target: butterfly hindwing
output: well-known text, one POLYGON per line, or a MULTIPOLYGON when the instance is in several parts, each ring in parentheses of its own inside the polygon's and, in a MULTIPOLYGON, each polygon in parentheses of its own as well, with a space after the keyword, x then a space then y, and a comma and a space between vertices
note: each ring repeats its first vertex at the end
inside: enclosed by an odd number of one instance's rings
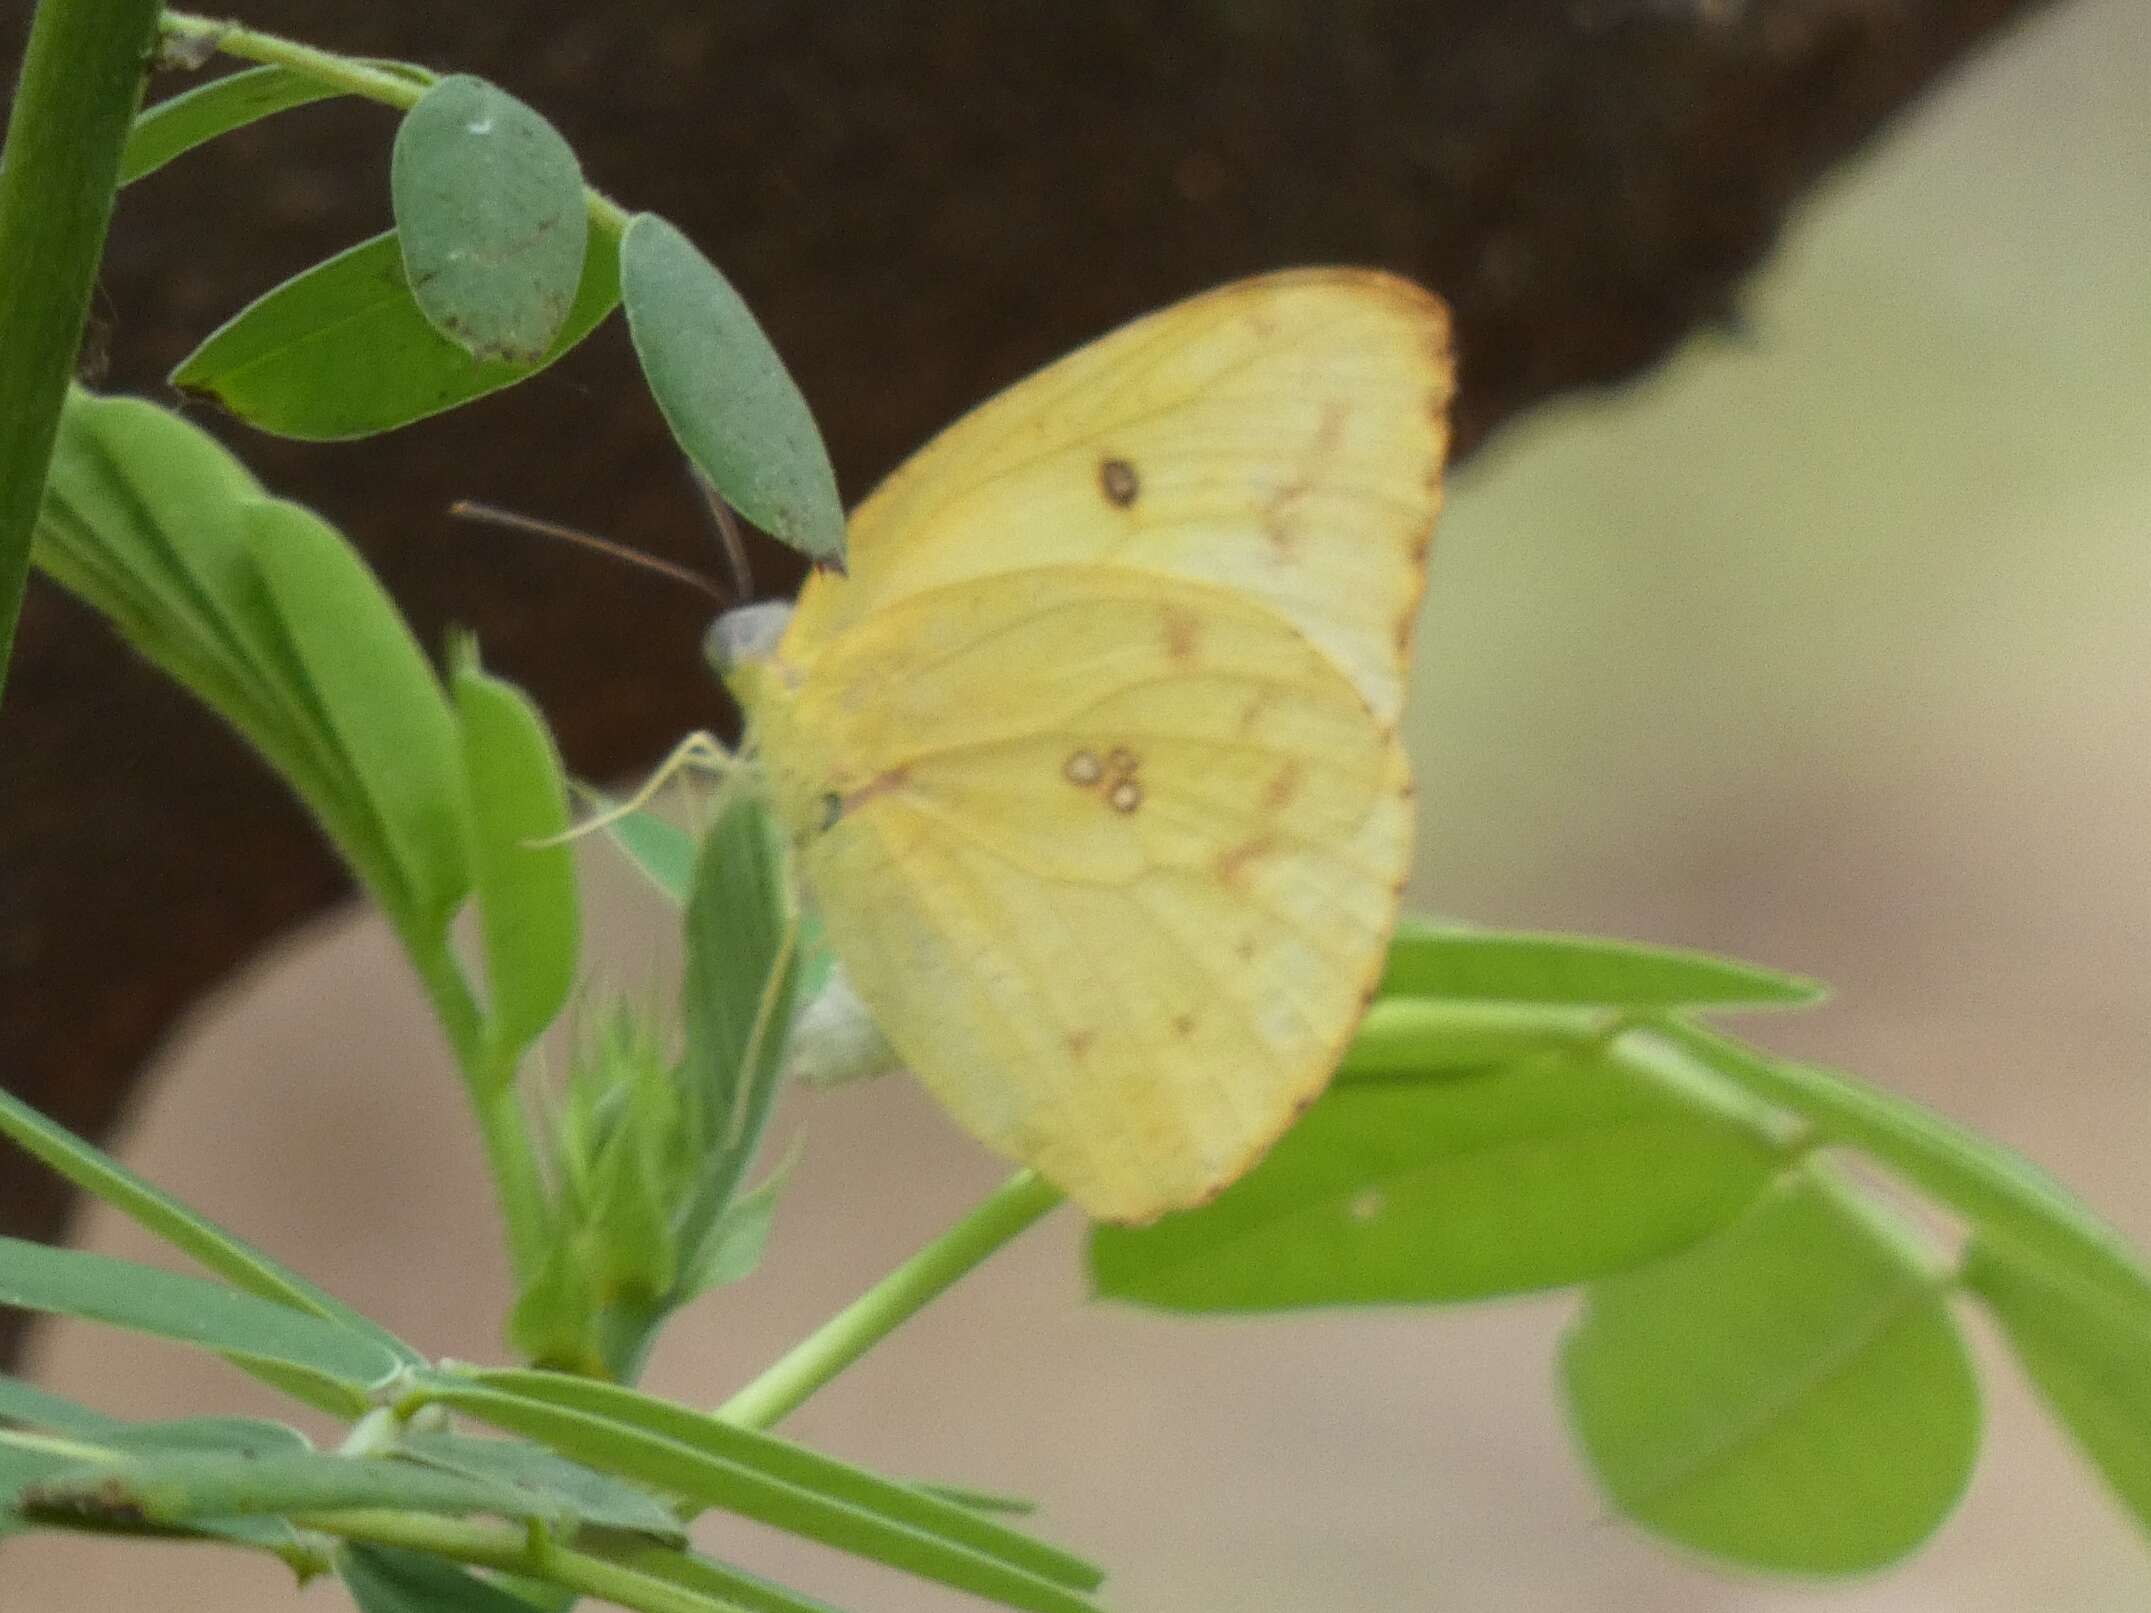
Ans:
POLYGON ((1102 565, 987 578, 922 594, 877 612, 817 662, 773 736, 775 751, 816 758, 807 772, 782 771, 791 819, 806 822, 802 867, 854 985, 899 1054, 976 1136, 1040 1169, 1102 1219, 1139 1220, 1200 1201, 1248 1166, 1327 1079, 1373 985, 1395 913, 1410 830, 1403 756, 1348 680, 1286 622, 1231 593, 1102 565), (784 744, 793 723, 812 740, 784 744))

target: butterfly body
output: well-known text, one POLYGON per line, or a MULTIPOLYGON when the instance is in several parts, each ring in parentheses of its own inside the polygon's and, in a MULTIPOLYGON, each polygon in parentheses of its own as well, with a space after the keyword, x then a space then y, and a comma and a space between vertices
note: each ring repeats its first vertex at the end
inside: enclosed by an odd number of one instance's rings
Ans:
POLYGON ((1246 1169, 1326 1083, 1378 978, 1410 855, 1410 779, 1394 727, 1438 487, 1449 376, 1440 304, 1399 280, 1348 271, 1302 271, 1224 288, 1119 331, 986 404, 899 471, 854 517, 850 574, 813 577, 776 646, 729 668, 770 792, 839 957, 894 1048, 971 1132, 1037 1168, 1100 1219, 1136 1221, 1201 1202, 1246 1169))

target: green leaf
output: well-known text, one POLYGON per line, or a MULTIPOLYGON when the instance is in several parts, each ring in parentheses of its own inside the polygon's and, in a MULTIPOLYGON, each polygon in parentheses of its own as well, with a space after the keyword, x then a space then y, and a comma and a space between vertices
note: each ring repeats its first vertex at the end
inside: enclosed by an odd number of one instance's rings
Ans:
POLYGON ((1659 1009, 1807 1004, 1822 998, 1825 988, 1802 978, 1704 954, 1587 937, 1480 932, 1409 918, 1400 922, 1380 988, 1382 996, 1428 996, 1496 1001, 1659 1009))
POLYGON ((1455 1301, 1562 1285, 1630 1269, 1695 1241, 1738 1215, 1778 1170, 1782 1155, 1755 1115, 1713 1093, 1659 1084, 1594 1051, 1548 1055, 1470 1074, 1339 1083, 1325 1095, 1256 1168, 1208 1205, 1141 1227, 1094 1227, 1090 1246, 1093 1281, 1102 1296, 1185 1310, 1260 1310, 1319 1305, 1455 1301))
POLYGON ((120 1421, 8 1375, 0 1373, 0 1425, 15 1424, 90 1439, 127 1426, 120 1421))
MULTIPOLYGON (((346 92, 286 67, 263 66, 232 73, 199 85, 145 109, 136 118, 122 158, 120 183, 124 185, 145 177, 181 155, 217 137, 287 109, 338 96, 346 92)), ((422 82, 430 82, 433 74, 409 64, 377 60, 364 64, 422 82)))
POLYGON ((225 1451, 174 1451, 123 1460, 76 1465, 21 1493, 17 1504, 28 1517, 122 1527, 140 1523, 168 1527, 255 1516, 302 1517, 307 1514, 374 1508, 448 1516, 488 1514, 571 1532, 578 1520, 571 1498, 554 1490, 466 1476, 402 1459, 288 1451, 248 1454, 225 1451))
POLYGON ((754 1189, 731 1200, 718 1215, 688 1260, 681 1287, 681 1303, 715 1288, 744 1280, 761 1264, 772 1229, 777 1198, 788 1173, 788 1166, 780 1167, 754 1189))
POLYGON ((293 1427, 263 1419, 229 1416, 202 1416, 119 1425, 102 1433, 95 1442, 116 1453, 135 1454, 194 1451, 219 1452, 250 1459, 266 1455, 311 1450, 308 1440, 293 1427))
POLYGON ((706 1111, 696 1130, 711 1160, 705 1204, 686 1229, 690 1246, 696 1246, 744 1179, 774 1100, 798 984, 797 928, 780 835, 763 802, 747 791, 720 792, 716 818, 701 847, 687 911, 683 992, 684 1088, 706 1111))
POLYGON ((837 1613, 829 1604, 798 1593, 736 1567, 689 1554, 647 1547, 606 1551, 607 1559, 651 1578, 713 1599, 727 1613, 735 1609, 748 1613, 837 1613))
MULTIPOLYGON (((384 1385, 405 1363, 400 1355, 369 1335, 218 1284, 114 1258, 0 1237, 0 1304, 77 1317, 206 1347, 224 1354, 301 1369, 355 1394, 384 1385)), ((334 1408, 348 1409, 349 1393, 334 1408)))
MULTIPOLYGON (((691 895, 698 842, 690 832, 645 808, 610 821, 605 831, 634 867, 676 905, 684 907, 691 895)), ((601 810, 609 810, 611 803, 602 795, 592 795, 601 810)))
POLYGON ((344 440, 384 432, 447 410, 529 377, 573 347, 612 311, 619 301, 619 256, 608 237, 590 241, 574 305, 558 338, 536 366, 477 360, 433 328, 409 290, 398 240, 392 231, 359 244, 269 291, 218 329, 172 373, 174 386, 210 398, 257 428, 304 441, 344 440))
POLYGON ((336 1551, 336 1571, 362 1613, 532 1613, 532 1604, 482 1579, 465 1568, 420 1553, 384 1547, 346 1543, 336 1551))
POLYGON ((473 871, 489 985, 492 1034, 501 1047, 517 1054, 540 1035, 564 1007, 573 987, 579 952, 579 913, 572 848, 566 843, 539 845, 563 834, 569 825, 565 781, 550 732, 535 707, 519 689, 478 669, 474 655, 459 659, 452 681, 471 802, 473 871))
POLYGON ((406 1433, 398 1448, 404 1457, 446 1472, 529 1490, 549 1492, 569 1499, 584 1525, 633 1532, 675 1545, 684 1543, 687 1535, 676 1515, 647 1491, 564 1458, 547 1449, 522 1442, 435 1432, 406 1433))
POLYGON ((2141 1524, 2151 1529, 2151 1286, 2110 1276, 2093 1276, 2074 1271, 1998 1234, 1976 1236, 1966 1252, 1962 1284, 1984 1301, 2043 1398, 2141 1524))
POLYGON ((410 1364, 420 1362, 421 1354, 385 1329, 178 1200, 132 1173, 118 1162, 4 1091, 0 1091, 0 1132, 78 1188, 108 1204, 225 1280, 248 1292, 335 1323, 346 1331, 369 1337, 410 1364))
POLYGON ((683 450, 724 499, 755 525, 821 564, 842 566, 845 535, 844 515, 832 467, 807 403, 741 297, 718 270, 672 224, 650 213, 631 219, 621 244, 621 292, 633 341, 652 393, 683 450))
POLYGON ((581 172, 573 150, 548 121, 522 102, 481 78, 455 74, 431 87, 400 123, 393 148, 391 189, 408 286, 433 327, 475 358, 528 366, 540 361, 565 325, 580 280, 588 229, 581 172))
POLYGON ((1091 1605, 1071 1592, 1094 1588, 1102 1576, 1088 1563, 914 1487, 887 1480, 768 1435, 756 1433, 617 1386, 550 1373, 500 1370, 428 1378, 425 1395, 475 1418, 540 1441, 589 1466, 613 1472, 702 1506, 718 1507, 909 1572, 1039 1613, 1074 1613, 1091 1605))
POLYGON ((1811 1573, 1853 1573, 1893 1562, 1921 1543, 1954 1507, 1969 1477, 1979 1438, 1979 1408, 1972 1370, 1931 1257, 1907 1246, 1901 1231, 1816 1169, 1792 1174, 1725 1233, 1665 1263, 1595 1285, 1564 1346, 1562 1366, 1574 1426, 1611 1497, 1626 1515, 1685 1545, 1756 1567, 1811 1573))
POLYGON ((410 907, 396 917, 424 936, 438 936, 471 887, 469 827, 459 730, 430 665, 377 579, 338 533, 297 505, 264 500, 248 507, 250 554, 282 623, 297 671, 386 836, 410 907))
POLYGON ((2030 1258, 2080 1275, 2095 1285, 2126 1293, 2151 1287, 2141 1258, 2122 1236, 2043 1170, 2003 1147, 1912 1102, 1820 1067, 1766 1059, 1736 1041, 1699 1026, 1671 1019, 1655 1027, 1658 1033, 1759 1099, 1803 1118, 1820 1141, 1859 1148, 1972 1222, 1980 1230, 2003 1237, 2030 1258))

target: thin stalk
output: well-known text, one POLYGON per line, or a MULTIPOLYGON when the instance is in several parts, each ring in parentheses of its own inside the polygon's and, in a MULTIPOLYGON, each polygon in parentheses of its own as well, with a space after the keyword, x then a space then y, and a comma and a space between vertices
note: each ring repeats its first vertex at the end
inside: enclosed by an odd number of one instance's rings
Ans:
POLYGON ((444 947, 406 934, 402 937, 462 1074, 470 1098, 502 1216, 511 1270, 519 1286, 536 1276, 546 1253, 547 1202, 543 1175, 513 1067, 503 1062, 488 1036, 483 1013, 452 954, 444 947))
POLYGON ((118 183, 122 149, 140 97, 142 78, 156 35, 158 0, 43 0, 34 14, 0 163, 0 690, 4 684, 26 585, 32 543, 62 408, 84 329, 118 183))
MULTIPOLYGON (((170 10, 164 14, 161 26, 166 40, 184 42, 257 64, 278 66, 343 92, 406 110, 415 105, 429 87, 429 82, 376 67, 366 62, 233 23, 170 10)), ((626 211, 596 190, 585 187, 586 204, 592 224, 617 241, 629 220, 626 211)))
POLYGON ((1059 1204, 1063 1195, 1030 1169, 1018 1171, 963 1218, 822 1325, 715 1411, 717 1418, 758 1430, 773 1426, 935 1298, 1059 1204))
POLYGON ((293 1524, 351 1541, 403 1548, 474 1566, 497 1570, 606 1600, 639 1613, 732 1613, 733 1605, 566 1546, 534 1541, 531 1530, 513 1525, 480 1523, 388 1510, 353 1510, 294 1516, 293 1524))

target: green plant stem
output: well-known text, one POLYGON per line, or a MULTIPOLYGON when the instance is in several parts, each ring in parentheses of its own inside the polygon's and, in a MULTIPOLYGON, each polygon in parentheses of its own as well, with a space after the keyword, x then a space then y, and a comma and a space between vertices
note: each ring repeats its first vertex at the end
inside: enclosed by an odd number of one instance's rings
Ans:
POLYGON ((159 0, 42 0, 33 17, 0 165, 0 690, 4 687, 29 569, 30 551, 60 416, 83 331, 118 184, 121 156, 155 35, 159 0))
POLYGON ((1031 1170, 1018 1171, 963 1218, 822 1325, 715 1411, 717 1417, 744 1427, 767 1430, 954 1283, 1062 1202, 1062 1194, 1031 1170))
MULTIPOLYGON (((389 71, 366 62, 229 22, 174 11, 165 13, 160 27, 167 40, 186 42, 258 64, 278 66, 344 92, 406 110, 415 105, 429 87, 429 82, 389 71)), ((617 242, 629 219, 625 209, 595 190, 585 186, 586 204, 593 224, 617 242)))
POLYGON ((403 1548, 556 1585, 579 1594, 598 1597, 641 1613, 709 1613, 727 1606, 704 1595, 569 1547, 534 1543, 529 1530, 511 1525, 472 1522, 390 1510, 354 1510, 292 1517, 293 1524, 351 1541, 403 1548))
POLYGON ((511 1270, 519 1286, 534 1278, 545 1257, 547 1206, 543 1175, 511 1061, 504 1061, 489 1040, 482 1012, 452 954, 444 946, 405 934, 402 938, 465 1080, 501 1212, 511 1270))

